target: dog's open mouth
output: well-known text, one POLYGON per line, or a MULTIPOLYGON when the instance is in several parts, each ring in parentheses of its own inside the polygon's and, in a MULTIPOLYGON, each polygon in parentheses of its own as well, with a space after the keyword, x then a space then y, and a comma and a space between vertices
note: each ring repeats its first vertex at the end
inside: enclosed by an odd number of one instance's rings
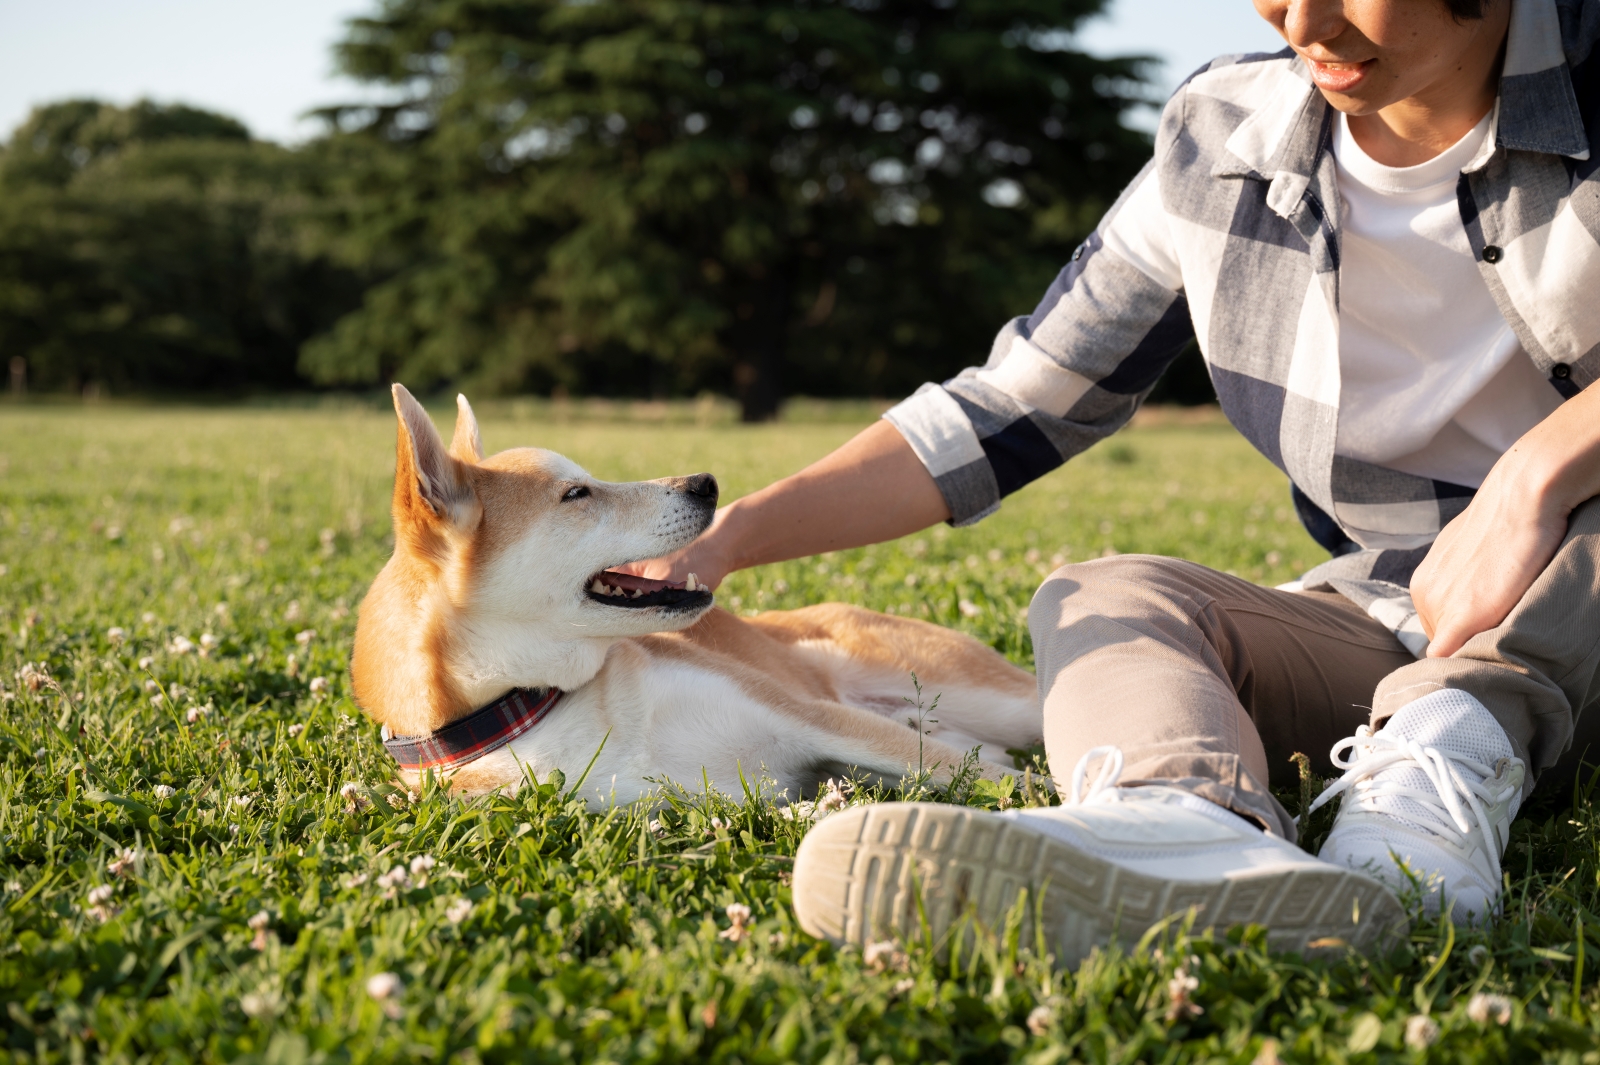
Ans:
POLYGON ((586 593, 591 600, 618 607, 656 607, 699 606, 711 600, 712 592, 698 582, 692 573, 685 582, 663 581, 607 570, 594 574, 588 583, 586 593))

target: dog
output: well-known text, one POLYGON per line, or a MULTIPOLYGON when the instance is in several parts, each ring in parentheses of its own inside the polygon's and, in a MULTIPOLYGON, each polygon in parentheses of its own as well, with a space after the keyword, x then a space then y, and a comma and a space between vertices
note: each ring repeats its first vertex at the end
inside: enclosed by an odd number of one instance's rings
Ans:
POLYGON ((392 389, 399 424, 393 501, 394 551, 361 603, 351 664, 354 698, 382 730, 405 784, 415 788, 429 771, 461 794, 482 794, 561 771, 569 782, 584 777, 581 795, 593 809, 643 799, 668 780, 732 792, 744 782, 767 780, 778 797, 814 796, 824 781, 854 773, 891 782, 920 767, 947 781, 970 749, 980 749, 977 772, 994 780, 1011 769, 1003 752, 1038 742, 1043 730, 1034 677, 974 638, 931 624, 835 603, 741 618, 714 606, 714 593, 696 581, 668 582, 621 573, 615 568, 681 549, 708 527, 717 505, 718 485, 709 473, 634 483, 603 483, 560 454, 520 447, 484 459, 477 421, 464 395, 448 449, 421 405, 398 383, 392 389), (921 719, 913 703, 913 673, 937 706, 921 719))

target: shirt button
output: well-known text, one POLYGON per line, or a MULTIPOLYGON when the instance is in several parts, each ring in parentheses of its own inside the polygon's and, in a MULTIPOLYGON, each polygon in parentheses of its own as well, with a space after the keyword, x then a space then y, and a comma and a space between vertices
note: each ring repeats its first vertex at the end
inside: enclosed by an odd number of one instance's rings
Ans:
POLYGON ((1503 258, 1503 249, 1495 245, 1486 245, 1483 250, 1482 255, 1483 261, 1490 264, 1498 263, 1503 258))
POLYGON ((1569 364, 1563 363, 1557 363, 1551 368, 1551 373, 1554 378, 1564 380, 1570 378, 1571 372, 1571 368, 1569 364))

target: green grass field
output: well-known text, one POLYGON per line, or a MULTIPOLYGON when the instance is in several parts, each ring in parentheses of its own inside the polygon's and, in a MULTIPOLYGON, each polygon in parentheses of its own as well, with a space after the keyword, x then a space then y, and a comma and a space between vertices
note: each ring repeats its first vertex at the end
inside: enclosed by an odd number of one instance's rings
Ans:
MULTIPOLYGON (((1486 929, 1457 931, 1421 920, 1394 956, 1307 961, 1267 954, 1258 930, 1121 945, 1060 973, 1006 927, 979 936, 977 949, 939 961, 924 943, 873 960, 811 940, 793 925, 786 882, 803 827, 758 799, 675 793, 662 808, 587 815, 558 780, 479 802, 395 790, 376 732, 349 698, 345 667, 360 596, 388 553, 394 418, 378 410, 0 408, 0 1054, 5 1060, 526 1061, 1222 1061, 1599 1061, 1600 873, 1591 808, 1575 797, 1539 796, 1516 825, 1507 859, 1506 916, 1486 929), (1468 1008, 1478 992, 1509 998, 1507 1023, 1468 1008), (729 919, 730 903, 750 907, 748 927, 729 919)), ((734 575, 718 594, 724 605, 748 612, 836 599, 931 619, 978 635, 1024 666, 1032 662, 1022 613, 1036 583, 1054 564, 1119 551, 1177 554, 1266 583, 1284 581, 1324 557, 1293 521, 1283 480, 1225 425, 1168 418, 1126 432, 1016 496, 984 524, 734 575)), ((743 428, 704 418, 556 418, 547 405, 482 411, 486 447, 552 446, 608 479, 713 471, 729 499, 804 465, 860 428, 850 419, 743 428)))

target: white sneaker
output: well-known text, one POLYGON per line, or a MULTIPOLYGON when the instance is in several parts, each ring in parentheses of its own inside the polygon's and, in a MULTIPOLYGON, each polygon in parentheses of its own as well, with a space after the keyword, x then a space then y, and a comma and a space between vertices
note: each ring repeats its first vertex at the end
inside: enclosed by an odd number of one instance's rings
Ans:
POLYGON ((1044 938, 1058 965, 1075 966, 1093 948, 1119 936, 1129 946, 1161 919, 1196 910, 1195 931, 1253 923, 1265 925, 1273 949, 1303 951, 1352 945, 1362 950, 1380 945, 1406 926, 1402 909, 1386 887, 1366 875, 1319 860, 1215 804, 1168 786, 1115 787, 1123 756, 1112 746, 1087 753, 1074 772, 1071 805, 995 813, 935 803, 888 803, 851 808, 827 817, 808 833, 797 854, 793 885, 794 908, 801 927, 815 936, 862 946, 881 939, 920 937, 924 914, 935 944, 944 945, 953 926, 969 912, 989 930, 999 931, 1022 890, 1032 889, 1025 909, 1021 943, 1033 944, 1035 906, 1042 919, 1044 938), (1107 757, 1099 779, 1083 795, 1083 779, 1091 758, 1107 757))
POLYGON ((1444 689, 1402 706, 1376 734, 1365 725, 1333 748, 1331 758, 1346 773, 1319 796, 1310 809, 1315 810, 1338 794, 1344 796, 1333 828, 1319 855, 1325 860, 1371 873, 1399 892, 1422 890, 1426 912, 1439 913, 1443 895, 1453 920, 1463 922, 1497 913, 1501 884, 1501 862, 1511 823, 1520 805, 1525 768, 1500 725, 1479 701, 1464 691, 1444 689))

